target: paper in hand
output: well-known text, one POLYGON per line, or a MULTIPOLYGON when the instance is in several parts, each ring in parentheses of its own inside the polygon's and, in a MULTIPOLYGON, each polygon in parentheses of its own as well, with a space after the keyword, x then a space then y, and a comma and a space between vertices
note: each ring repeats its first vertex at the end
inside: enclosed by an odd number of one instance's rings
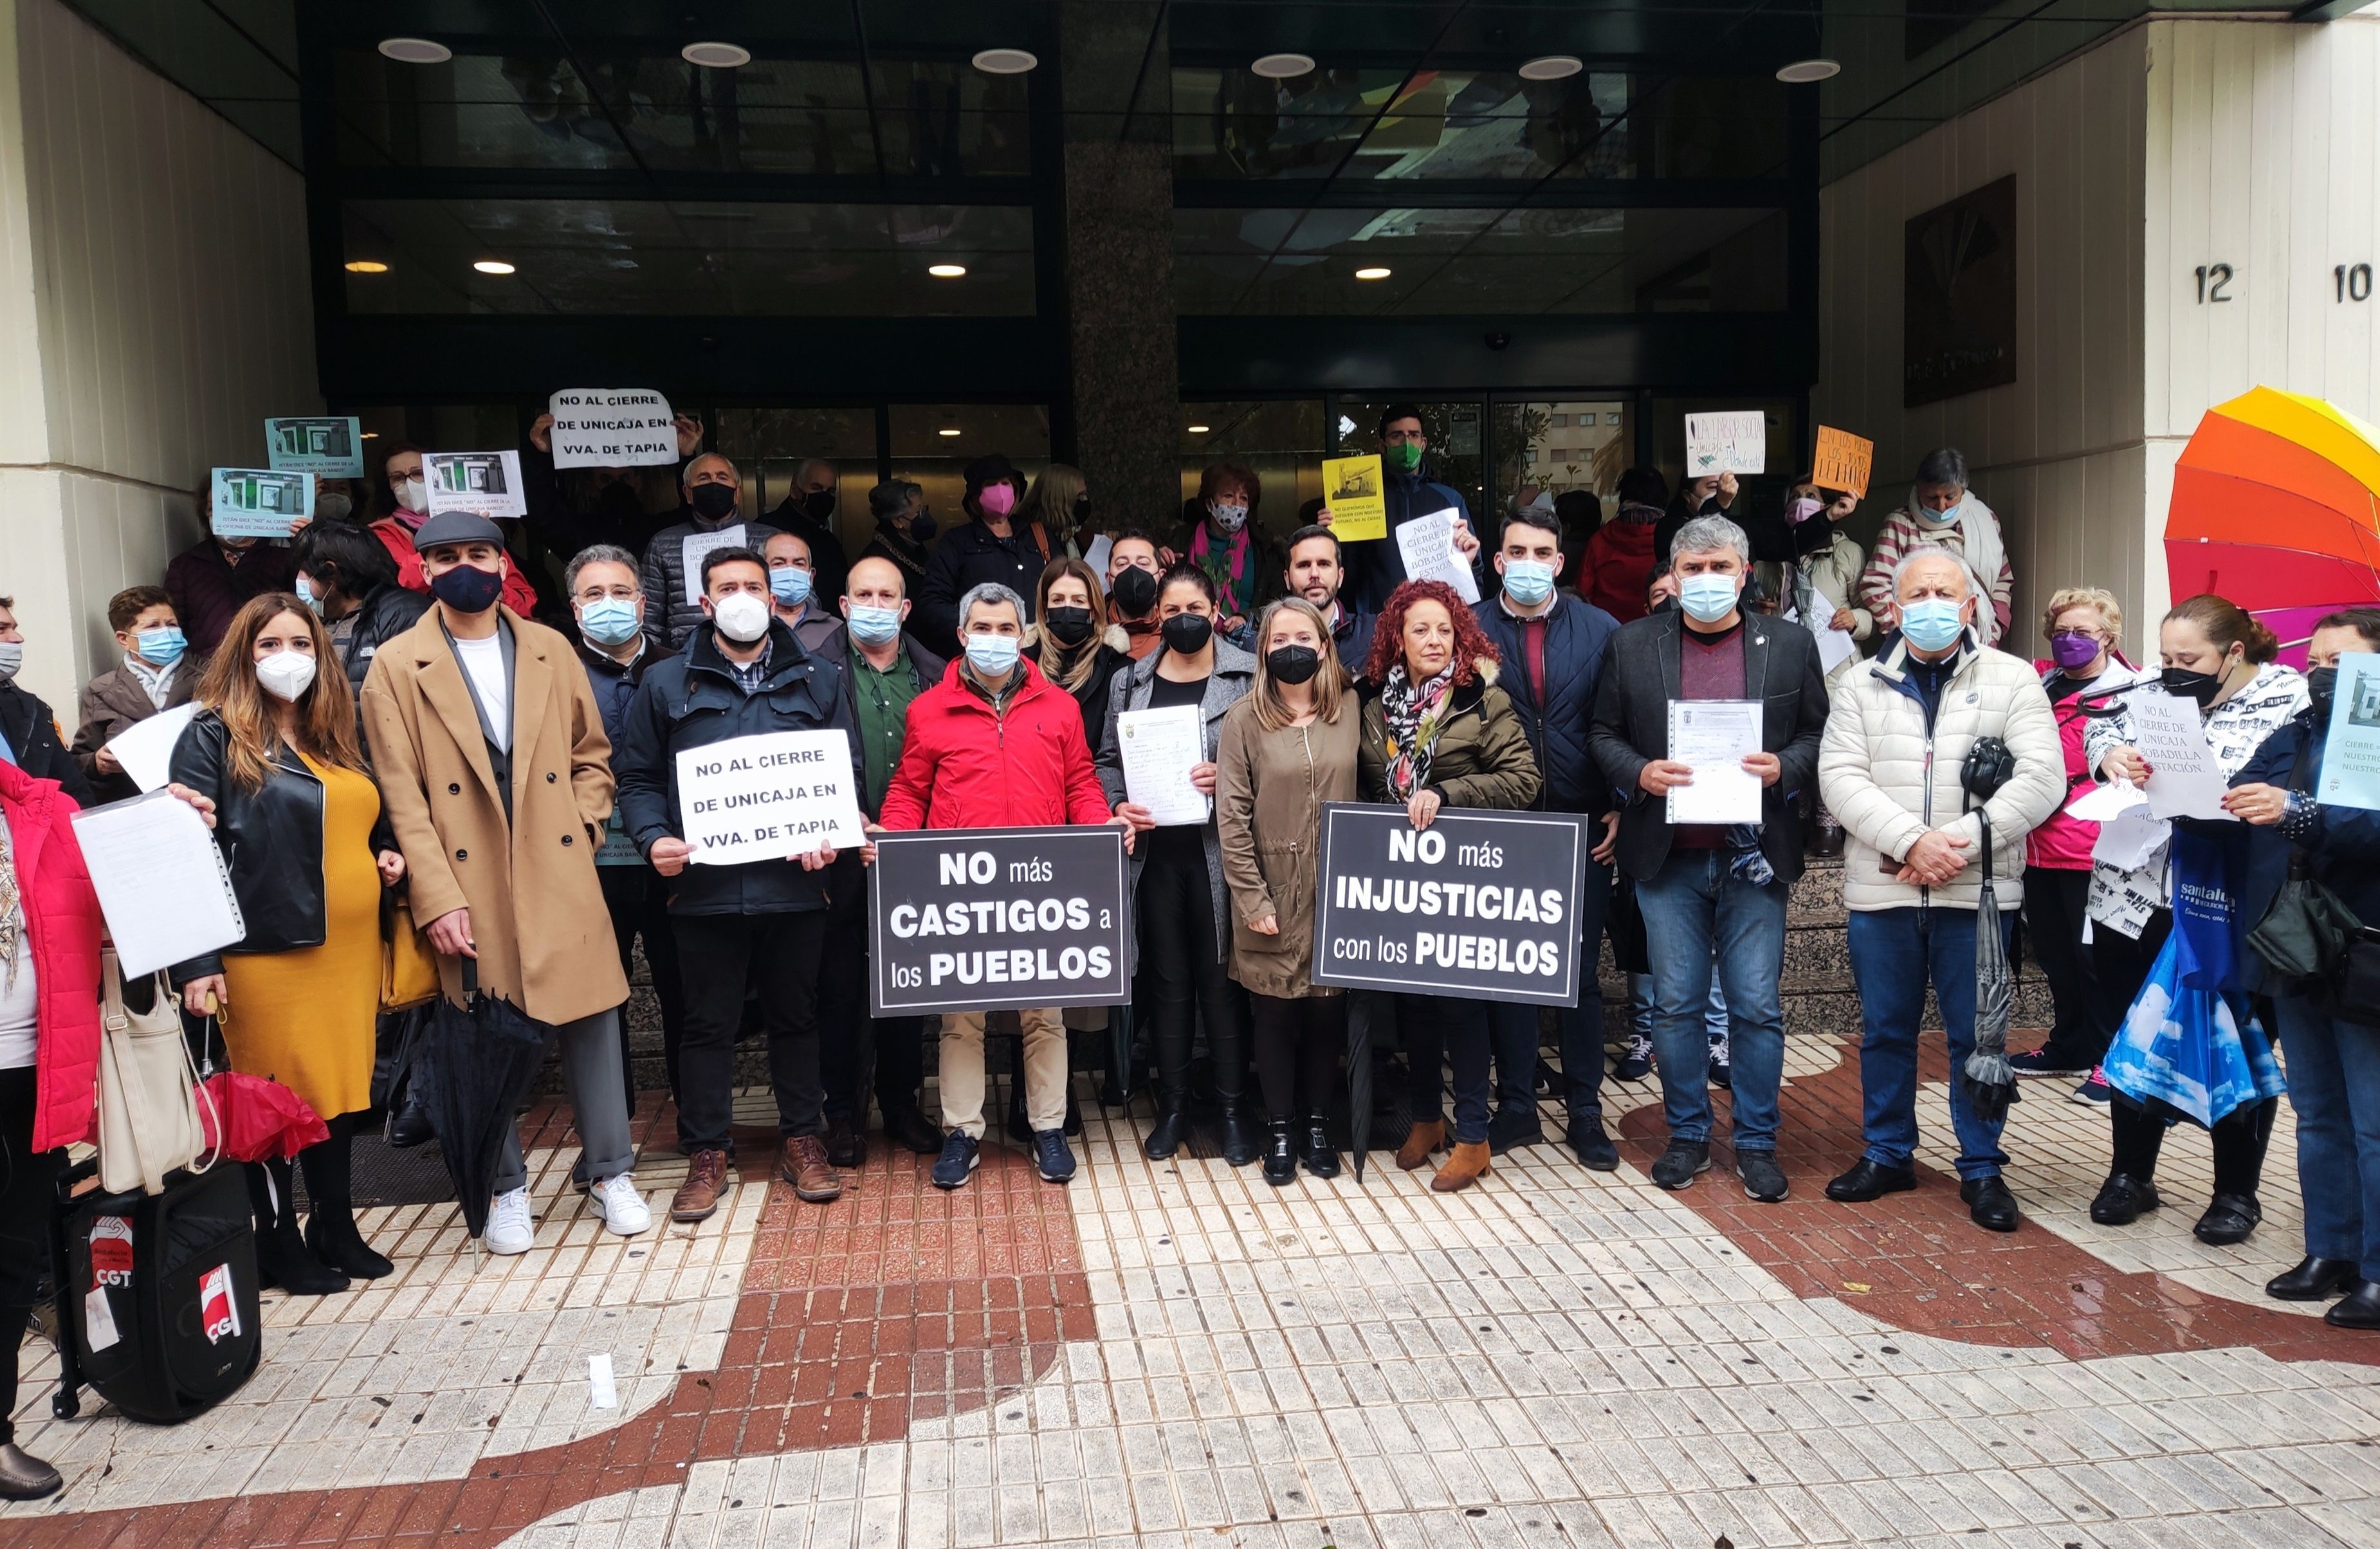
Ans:
POLYGON ((1462 513, 1451 507, 1408 519, 1394 531, 1408 579, 1442 581, 1453 587, 1466 604, 1476 604, 1481 596, 1468 559, 1453 547, 1453 533, 1462 513))
POLYGON ((104 745, 124 771, 143 792, 156 791, 168 783, 171 756, 180 737, 201 707, 191 701, 164 711, 133 724, 104 745))
POLYGON ((1670 703, 1669 759, 1692 768, 1692 783, 1668 790, 1665 817, 1671 824, 1718 824, 1757 823, 1762 821, 1762 787, 1759 777, 1743 768, 1742 760, 1762 750, 1763 706, 1758 701, 1674 701, 1670 703))
POLYGON ((526 517, 526 500, 517 451, 508 449, 495 452, 429 453, 423 457, 430 516, 461 511, 492 518, 518 518, 526 517))
POLYGON ((1204 760, 1203 717, 1199 706, 1186 705, 1121 713, 1116 721, 1117 747, 1129 800, 1148 810, 1159 827, 1205 823, 1211 812, 1211 802, 1191 781, 1191 769, 1204 760))
POLYGON ((2145 689, 2127 695, 2135 745, 2151 770, 2145 787, 2151 812, 2160 818, 2188 817, 2215 820, 2232 818, 2220 805, 2228 783, 2205 736, 2201 712, 2193 700, 2145 689))
POLYGON ((132 979, 243 941, 245 929, 225 865, 207 824, 195 808, 167 792, 161 791, 75 813, 71 822, 125 977, 132 979))

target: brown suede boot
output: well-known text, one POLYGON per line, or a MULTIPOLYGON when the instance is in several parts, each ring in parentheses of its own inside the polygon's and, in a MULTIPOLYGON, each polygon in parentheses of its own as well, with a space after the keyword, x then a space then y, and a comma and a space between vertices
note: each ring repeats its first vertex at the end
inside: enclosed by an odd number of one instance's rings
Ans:
POLYGON ((1490 1151, 1487 1141, 1457 1142, 1449 1160, 1439 1167, 1429 1185, 1434 1191, 1451 1192, 1463 1189, 1490 1171, 1490 1151))
POLYGON ((1402 1170, 1415 1170, 1425 1165, 1433 1153, 1445 1148, 1445 1128, 1442 1118, 1423 1122, 1416 1122, 1396 1154, 1396 1165, 1402 1170))

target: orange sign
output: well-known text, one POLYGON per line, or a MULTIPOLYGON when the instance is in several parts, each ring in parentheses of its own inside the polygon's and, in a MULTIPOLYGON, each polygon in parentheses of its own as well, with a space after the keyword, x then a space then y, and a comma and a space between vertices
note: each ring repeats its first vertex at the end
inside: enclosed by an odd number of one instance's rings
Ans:
POLYGON ((1847 492, 1858 498, 1864 498, 1871 477, 1874 450, 1873 441, 1823 425, 1818 428, 1813 482, 1824 489, 1847 492))

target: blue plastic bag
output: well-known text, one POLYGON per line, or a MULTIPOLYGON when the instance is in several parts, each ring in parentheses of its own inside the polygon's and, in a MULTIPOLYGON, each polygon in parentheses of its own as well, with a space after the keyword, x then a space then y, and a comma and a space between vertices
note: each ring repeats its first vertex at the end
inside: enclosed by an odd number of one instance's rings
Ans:
POLYGON ((2113 1089, 2156 1112, 2168 1112, 2209 1128, 2237 1108, 2281 1093, 2286 1088, 2268 1037, 2257 1020, 2218 991, 2191 988, 2188 982, 2197 969, 2185 932, 2178 928, 2169 934, 2103 1062, 2103 1075, 2113 1089))

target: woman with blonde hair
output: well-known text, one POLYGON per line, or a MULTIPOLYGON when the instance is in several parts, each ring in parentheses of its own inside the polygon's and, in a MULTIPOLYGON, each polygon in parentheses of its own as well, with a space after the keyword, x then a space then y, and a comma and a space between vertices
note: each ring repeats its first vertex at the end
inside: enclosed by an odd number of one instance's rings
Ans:
POLYGON ((1131 665, 1129 636, 1110 619, 1107 599, 1099 577, 1079 558, 1062 556, 1050 560, 1037 580, 1033 593, 1034 621, 1026 631, 1022 649, 1051 684, 1069 693, 1083 710, 1087 748, 1096 758, 1105 728, 1109 684, 1117 671, 1131 665))
POLYGON ((1348 1029, 1345 994, 1311 982, 1320 810, 1324 802, 1355 800, 1362 720, 1351 679, 1337 657, 1328 620, 1304 597, 1290 597, 1270 604, 1257 621, 1255 686, 1225 714, 1218 750, 1217 824, 1230 900, 1232 974, 1252 996, 1254 1060, 1271 1129, 1262 1174, 1275 1187, 1293 1182, 1300 1161, 1317 1177, 1336 1177, 1341 1165, 1327 1131, 1329 1100, 1348 1029))
POLYGON ((353 1220, 349 1148, 357 1116, 370 1106, 381 979, 381 894, 406 874, 358 738, 354 697, 322 624, 295 594, 271 592, 249 601, 235 617, 194 695, 201 708, 171 757, 172 778, 216 803, 215 834, 247 930, 238 945, 175 966, 174 977, 190 1011, 219 1016, 231 1068, 287 1085, 330 1125, 330 1138, 300 1152, 312 1208, 302 1240, 295 1219, 291 1162, 283 1158, 249 1167, 261 1275, 294 1294, 323 1294, 391 1273, 391 1262, 366 1245, 353 1220))
POLYGON ((1044 550, 1052 556, 1081 557, 1096 534, 1090 523, 1090 502, 1083 472, 1073 466, 1051 462, 1032 482, 1016 507, 1016 520, 1038 525, 1045 536, 1044 550))

